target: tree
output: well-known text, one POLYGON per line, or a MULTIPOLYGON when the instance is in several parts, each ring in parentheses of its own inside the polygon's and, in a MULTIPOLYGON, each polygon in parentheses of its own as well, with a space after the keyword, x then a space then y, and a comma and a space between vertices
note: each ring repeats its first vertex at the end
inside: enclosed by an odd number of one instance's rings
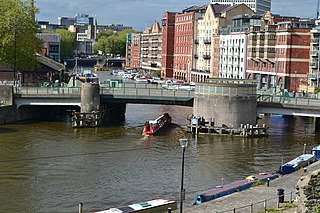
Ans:
POLYGON ((12 67, 14 70, 14 75, 16 78, 16 69, 31 69, 36 67, 37 63, 35 53, 40 51, 42 46, 42 41, 36 37, 37 29, 37 25, 34 19, 34 15, 38 10, 35 8, 26 1, 22 0, 2 0, 0 10, 0 63, 12 67))
POLYGON ((55 33, 60 34, 61 38, 60 45, 61 55, 59 56, 63 59, 73 56, 76 48, 76 34, 64 29, 57 29, 55 32, 55 33))
POLYGON ((116 32, 111 30, 107 30, 102 32, 98 34, 98 42, 95 44, 94 49, 95 52, 101 51, 104 53, 110 53, 114 55, 119 54, 123 56, 125 55, 126 41, 126 35, 134 31, 130 30, 125 30, 118 32, 116 32))

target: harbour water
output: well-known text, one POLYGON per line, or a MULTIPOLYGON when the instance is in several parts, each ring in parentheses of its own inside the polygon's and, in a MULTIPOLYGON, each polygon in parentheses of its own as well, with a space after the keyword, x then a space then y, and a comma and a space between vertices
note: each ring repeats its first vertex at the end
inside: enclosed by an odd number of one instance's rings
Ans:
POLYGON ((178 200, 179 196, 181 176, 181 158, 182 154, 179 144, 179 138, 187 138, 192 139, 185 153, 185 165, 184 186, 186 190, 186 197, 185 206, 190 206, 197 192, 224 183, 234 181, 259 172, 276 171, 281 163, 290 160, 303 152, 304 143, 308 151, 319 142, 319 135, 314 132, 314 124, 312 119, 296 117, 292 118, 273 117, 260 119, 258 123, 265 123, 270 126, 268 138, 246 139, 235 137, 205 136, 200 134, 196 139, 185 132, 186 117, 192 112, 192 108, 177 106, 143 105, 128 105, 125 123, 115 126, 105 126, 96 128, 78 129, 73 129, 69 118, 52 122, 41 121, 0 126, 0 213, 35 212, 55 213, 60 212, 77 212, 79 202, 83 203, 85 212, 96 209, 102 209, 124 205, 145 200, 163 197, 178 200), (145 138, 141 136, 142 127, 146 120, 155 118, 164 112, 169 112, 173 119, 174 125, 154 137, 145 138))

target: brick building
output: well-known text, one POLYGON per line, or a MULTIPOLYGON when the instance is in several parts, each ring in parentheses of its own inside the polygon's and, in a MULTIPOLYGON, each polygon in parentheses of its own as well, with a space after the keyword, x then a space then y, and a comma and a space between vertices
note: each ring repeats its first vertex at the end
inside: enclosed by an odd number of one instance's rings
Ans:
POLYGON ((126 67, 131 68, 139 68, 141 67, 140 60, 140 40, 141 38, 140 34, 134 33, 128 33, 126 39, 126 67))
POLYGON ((193 6, 185 9, 182 13, 176 14, 175 19, 175 25, 174 48, 174 55, 173 78, 181 80, 188 82, 192 81, 191 80, 191 71, 194 66, 194 62, 193 57, 195 53, 195 46, 196 42, 195 40, 197 33, 197 20, 201 18, 206 10, 206 5, 202 6, 193 6))
POLYGON ((162 68, 161 77, 165 79, 166 78, 172 78, 173 76, 173 67, 174 49, 174 45, 175 25, 175 17, 176 13, 169 12, 165 12, 162 19, 162 68))
POLYGON ((146 70, 149 71, 161 71, 162 55, 162 30, 158 22, 156 21, 155 20, 151 28, 145 29, 141 35, 141 67, 146 70))
POLYGON ((286 89, 290 91, 299 91, 299 83, 305 78, 309 68, 310 29, 314 24, 310 21, 300 20, 295 17, 287 17, 273 16, 270 12, 266 12, 262 18, 260 26, 251 26, 248 33, 248 43, 247 74, 247 78, 256 79, 258 82, 258 88, 266 90, 271 88, 286 89))
POLYGON ((300 91, 300 85, 301 81, 305 81, 309 72, 310 46, 311 35, 310 30, 314 25, 314 21, 306 20, 299 21, 295 21, 279 22, 277 29, 276 60, 275 65, 277 81, 277 85, 279 85, 284 88, 290 91, 300 91))

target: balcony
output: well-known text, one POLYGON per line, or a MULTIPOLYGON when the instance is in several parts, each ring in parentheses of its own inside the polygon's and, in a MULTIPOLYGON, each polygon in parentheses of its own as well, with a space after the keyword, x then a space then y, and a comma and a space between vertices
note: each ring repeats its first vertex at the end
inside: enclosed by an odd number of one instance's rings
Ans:
POLYGON ((317 69, 318 67, 318 63, 314 61, 313 61, 309 63, 309 66, 313 69, 317 69))
POLYGON ((311 40, 311 44, 319 44, 319 38, 314 38, 312 39, 311 40))
POLYGON ((204 44, 211 44, 211 38, 205 38, 203 41, 204 44))
POLYGON ((211 58, 211 56, 207 54, 205 55, 203 55, 203 59, 206 59, 207 60, 211 58))
POLYGON ((206 70, 196 69, 192 69, 191 72, 198 73, 210 73, 210 70, 206 70))
POLYGON ((310 50, 310 55, 313 56, 318 56, 318 51, 316 50, 312 50, 311 52, 310 50))
POLYGON ((199 40, 198 39, 194 39, 194 43, 197 44, 199 44, 199 40))
POLYGON ((194 58, 196 59, 200 58, 198 56, 198 54, 194 54, 194 58))

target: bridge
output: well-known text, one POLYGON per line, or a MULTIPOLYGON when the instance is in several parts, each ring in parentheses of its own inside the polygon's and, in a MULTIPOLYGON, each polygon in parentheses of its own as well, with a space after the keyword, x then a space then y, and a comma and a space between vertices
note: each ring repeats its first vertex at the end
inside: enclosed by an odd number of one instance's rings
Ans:
MULTIPOLYGON (((185 90, 172 90, 162 89, 161 85, 155 84, 133 83, 124 83, 119 85, 119 87, 111 87, 107 85, 101 85, 100 92, 101 103, 125 103, 148 104, 178 105, 189 106, 193 105, 194 92, 185 90)), ((15 88, 14 93, 14 99, 18 108, 24 105, 33 105, 69 106, 80 106, 81 100, 80 101, 81 91, 81 87, 58 87, 54 88, 50 87, 21 87, 19 88, 15 88)))
MULTIPOLYGON (((147 104, 157 104, 174 105, 193 106, 194 91, 180 90, 173 90, 163 89, 160 84, 130 83, 123 83, 116 87, 112 87, 108 85, 101 85, 100 92, 101 103, 124 103, 147 104)), ((50 87, 21 87, 14 90, 14 99, 18 108, 23 105, 54 106, 80 106, 81 87, 58 87, 54 88, 50 87)), ((297 97, 295 98, 269 94, 257 94, 257 110, 258 114, 270 113, 271 114, 279 114, 299 116, 320 117, 320 99, 314 98, 297 97)))

